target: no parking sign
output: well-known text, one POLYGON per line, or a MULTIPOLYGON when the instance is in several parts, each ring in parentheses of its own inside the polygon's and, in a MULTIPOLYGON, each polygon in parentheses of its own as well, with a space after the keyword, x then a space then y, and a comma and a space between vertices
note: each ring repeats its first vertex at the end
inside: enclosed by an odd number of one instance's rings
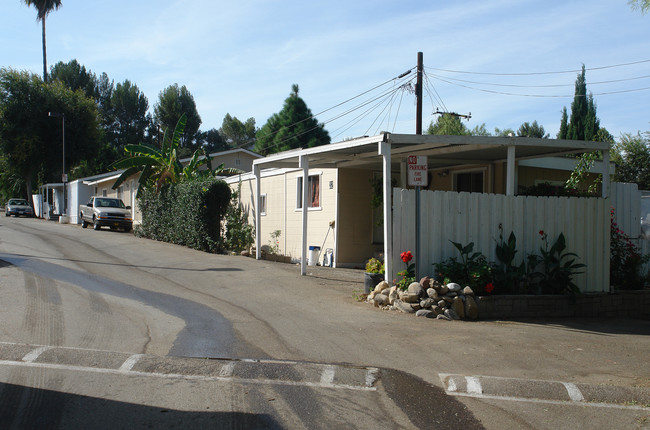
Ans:
POLYGON ((427 156, 422 156, 410 155, 407 157, 408 177, 408 185, 413 186, 428 187, 428 179, 427 170, 428 172, 427 156))

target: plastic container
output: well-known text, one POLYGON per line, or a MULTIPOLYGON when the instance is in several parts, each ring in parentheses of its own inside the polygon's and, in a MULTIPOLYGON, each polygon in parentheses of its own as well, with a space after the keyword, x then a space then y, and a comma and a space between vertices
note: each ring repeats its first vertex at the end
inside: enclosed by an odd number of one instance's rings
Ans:
POLYGON ((308 266, 315 266, 317 265, 320 251, 320 247, 318 246, 309 246, 308 262, 308 266))

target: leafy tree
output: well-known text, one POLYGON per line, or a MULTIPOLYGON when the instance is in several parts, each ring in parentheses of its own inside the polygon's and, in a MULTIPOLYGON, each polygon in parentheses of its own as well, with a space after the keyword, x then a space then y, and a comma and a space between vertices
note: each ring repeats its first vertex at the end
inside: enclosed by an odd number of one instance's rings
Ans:
MULTIPOLYGON (((581 73, 577 77, 575 84, 575 88, 574 99, 571 105, 571 113, 567 127, 566 136, 563 136, 562 123, 560 130, 560 138, 564 138, 570 140, 586 140, 590 141, 594 139, 600 127, 600 122, 596 114, 596 106, 591 93, 587 94, 585 71, 585 67, 583 64, 581 73)), ((565 110, 563 110, 563 123, 565 110)))
POLYGON ((257 133, 257 140, 255 144, 255 151, 264 155, 296 148, 306 148, 329 144, 330 137, 323 124, 319 124, 302 98, 298 96, 299 86, 294 83, 290 96, 285 100, 283 108, 280 112, 272 115, 267 122, 257 133))
POLYGON ((28 6, 34 6, 37 11, 37 21, 41 21, 42 25, 42 37, 43 59, 43 82, 47 82, 47 66, 46 43, 46 24, 45 26, 46 16, 52 11, 61 7, 61 0, 22 0, 28 6))
POLYGON ((484 122, 479 126, 475 126, 469 133, 473 136, 491 136, 491 134, 487 129, 484 122))
POLYGON ((506 137, 511 137, 515 135, 515 131, 514 130, 510 128, 500 129, 495 127, 495 131, 494 134, 495 136, 506 137))
POLYGON ((566 107, 563 107, 562 113, 561 122, 559 130, 557 137, 559 139, 563 139, 563 140, 567 139, 568 131, 568 116, 566 107))
POLYGON ((616 172, 614 177, 616 181, 637 183, 640 189, 650 190, 650 132, 647 132, 634 135, 629 133, 622 134, 619 141, 613 146, 612 159, 617 165, 616 172))
POLYGON ((465 125, 461 123, 460 117, 448 113, 444 113, 437 118, 435 124, 432 121, 427 130, 427 134, 438 135, 470 135, 470 132, 465 125))
POLYGON ((520 126, 517 132, 517 136, 521 137, 542 138, 548 138, 549 134, 545 133, 544 127, 539 125, 536 120, 532 124, 525 122, 520 126))
POLYGON ((642 14, 643 14, 647 13, 650 9, 650 0, 629 0, 628 3, 632 9, 636 10, 640 10, 642 14))
POLYGON ((68 63, 58 62, 50 69, 50 81, 58 80, 73 91, 80 89, 89 97, 96 100, 98 96, 98 84, 97 77, 90 71, 86 70, 85 66, 79 64, 75 58, 68 63))
POLYGON ((219 132, 224 139, 228 146, 235 148, 250 146, 255 142, 255 138, 257 131, 255 124, 255 119, 251 117, 243 123, 236 117, 232 117, 228 112, 223 120, 222 125, 219 132))
POLYGON ((71 169, 83 160, 94 159, 99 148, 99 130, 97 109, 93 100, 87 98, 80 92, 74 92, 67 88, 60 82, 45 84, 35 75, 28 72, 20 72, 9 69, 0 69, 0 149, 5 155, 11 170, 5 173, 20 177, 25 182, 25 194, 31 193, 36 175, 40 175, 42 181, 60 181, 62 170, 62 121, 58 118, 48 117, 48 111, 65 114, 65 123, 66 167, 71 169))
POLYGON ((202 148, 208 153, 218 152, 227 150, 231 148, 218 130, 214 128, 204 132, 200 131, 197 134, 196 140, 198 145, 202 148))
POLYGON ((119 152, 121 153, 125 145, 141 143, 144 140, 146 131, 151 121, 150 115, 147 112, 149 107, 147 98, 139 89, 136 84, 132 84, 128 79, 123 82, 117 84, 112 92, 110 99, 110 103, 109 118, 106 118, 106 130, 109 143, 119 152))
POLYGON ((186 115, 186 124, 180 140, 179 148, 186 147, 191 150, 196 149, 197 145, 193 145, 193 141, 197 133, 202 122, 201 118, 197 111, 195 102, 193 97, 185 85, 181 87, 176 83, 163 90, 159 95, 159 99, 157 103, 154 107, 154 120, 164 129, 173 130, 182 115, 186 115))

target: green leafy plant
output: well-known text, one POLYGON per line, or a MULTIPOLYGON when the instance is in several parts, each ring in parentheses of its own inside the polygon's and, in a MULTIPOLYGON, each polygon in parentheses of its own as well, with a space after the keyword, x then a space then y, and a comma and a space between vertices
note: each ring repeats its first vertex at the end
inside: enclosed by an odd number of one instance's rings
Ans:
POLYGON ((518 266, 514 264, 514 260, 517 253, 516 244, 516 235, 511 231, 507 241, 503 239, 503 233, 502 226, 500 223, 499 228, 500 232, 499 241, 496 246, 496 255, 500 264, 495 264, 492 268, 493 279, 498 292, 504 294, 514 294, 524 292, 527 281, 525 261, 518 266))
POLYGON ((376 258, 371 258, 366 264, 366 270, 365 268, 366 273, 370 273, 383 274, 385 273, 385 268, 383 262, 376 258))
POLYGON ((541 255, 534 254, 528 255, 529 266, 535 270, 529 276, 534 280, 536 280, 539 287, 539 291, 543 294, 559 294, 567 292, 572 295, 576 295, 580 294, 579 288, 573 281, 573 276, 583 273, 580 269, 586 267, 584 264, 576 263, 577 254, 569 252, 564 252, 566 248, 566 239, 562 232, 549 249, 548 242, 548 234, 540 229, 539 234, 544 246, 539 248, 541 255))
POLYGON ((451 257, 445 261, 440 263, 434 263, 437 274, 437 279, 445 283, 454 282, 466 286, 470 286, 477 295, 486 292, 486 285, 492 285, 491 289, 494 287, 492 283, 492 267, 483 254, 479 252, 473 252, 474 243, 472 242, 465 246, 456 242, 450 241, 458 251, 460 255, 460 262, 455 257, 451 257))
POLYGON ((223 226, 224 247, 228 250, 239 252, 250 247, 254 241, 255 232, 253 226, 248 223, 248 218, 240 203, 239 198, 241 187, 241 182, 237 191, 233 192, 230 202, 225 215, 225 222, 223 226))
POLYGON ((401 259, 405 263, 406 267, 404 270, 398 272, 397 275, 401 277, 397 282, 394 282, 400 290, 406 290, 411 283, 415 282, 415 263, 409 264, 409 263, 413 258, 411 251, 405 251, 400 254, 401 259))
POLYGON ((642 289, 646 283, 649 277, 642 275, 641 268, 649 259, 650 255, 642 255, 641 251, 619 227, 615 220, 615 212, 612 207, 610 221, 610 284, 621 290, 642 289))
POLYGON ((277 229, 279 230, 275 230, 270 234, 271 238, 271 241, 269 247, 269 251, 272 253, 270 254, 279 255, 280 251, 279 244, 280 244, 279 239, 281 235, 281 230, 277 229))

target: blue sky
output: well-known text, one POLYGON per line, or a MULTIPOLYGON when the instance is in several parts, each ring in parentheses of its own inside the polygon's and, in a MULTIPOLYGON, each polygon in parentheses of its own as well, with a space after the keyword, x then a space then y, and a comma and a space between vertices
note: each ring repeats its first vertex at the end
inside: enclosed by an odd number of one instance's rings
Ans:
MULTIPOLYGON (((650 16, 630 9, 626 0, 557 1, 549 0, 387 1, 280 1, 250 0, 223 2, 211 0, 113 0, 106 2, 63 0, 63 7, 47 16, 48 67, 60 61, 75 59, 98 75, 104 72, 116 83, 129 79, 145 93, 152 109, 161 90, 172 84, 186 85, 193 95, 203 122, 201 129, 219 128, 226 112, 243 120, 253 116, 260 128, 272 114, 280 110, 294 83, 300 85, 300 94, 314 113, 326 112, 318 116, 335 141, 381 131, 412 133, 415 129, 414 95, 398 90, 394 97, 378 100, 375 110, 360 109, 335 121, 335 116, 407 81, 389 81, 415 65, 418 51, 423 51, 428 84, 425 88, 424 121, 426 128, 437 108, 472 115, 468 128, 485 123, 488 130, 519 127, 523 122, 537 120, 554 137, 558 130, 563 105, 570 109, 577 71, 585 63, 588 88, 594 95, 602 125, 617 137, 623 132, 650 131, 650 38, 650 16), (387 81, 386 85, 336 109, 325 110, 387 81), (530 75, 514 74, 568 71, 571 72, 530 75), (637 64, 597 69, 629 63, 637 64)), ((41 30, 34 11, 19 0, 3 0, 0 6, 0 66, 42 74, 41 30)))

